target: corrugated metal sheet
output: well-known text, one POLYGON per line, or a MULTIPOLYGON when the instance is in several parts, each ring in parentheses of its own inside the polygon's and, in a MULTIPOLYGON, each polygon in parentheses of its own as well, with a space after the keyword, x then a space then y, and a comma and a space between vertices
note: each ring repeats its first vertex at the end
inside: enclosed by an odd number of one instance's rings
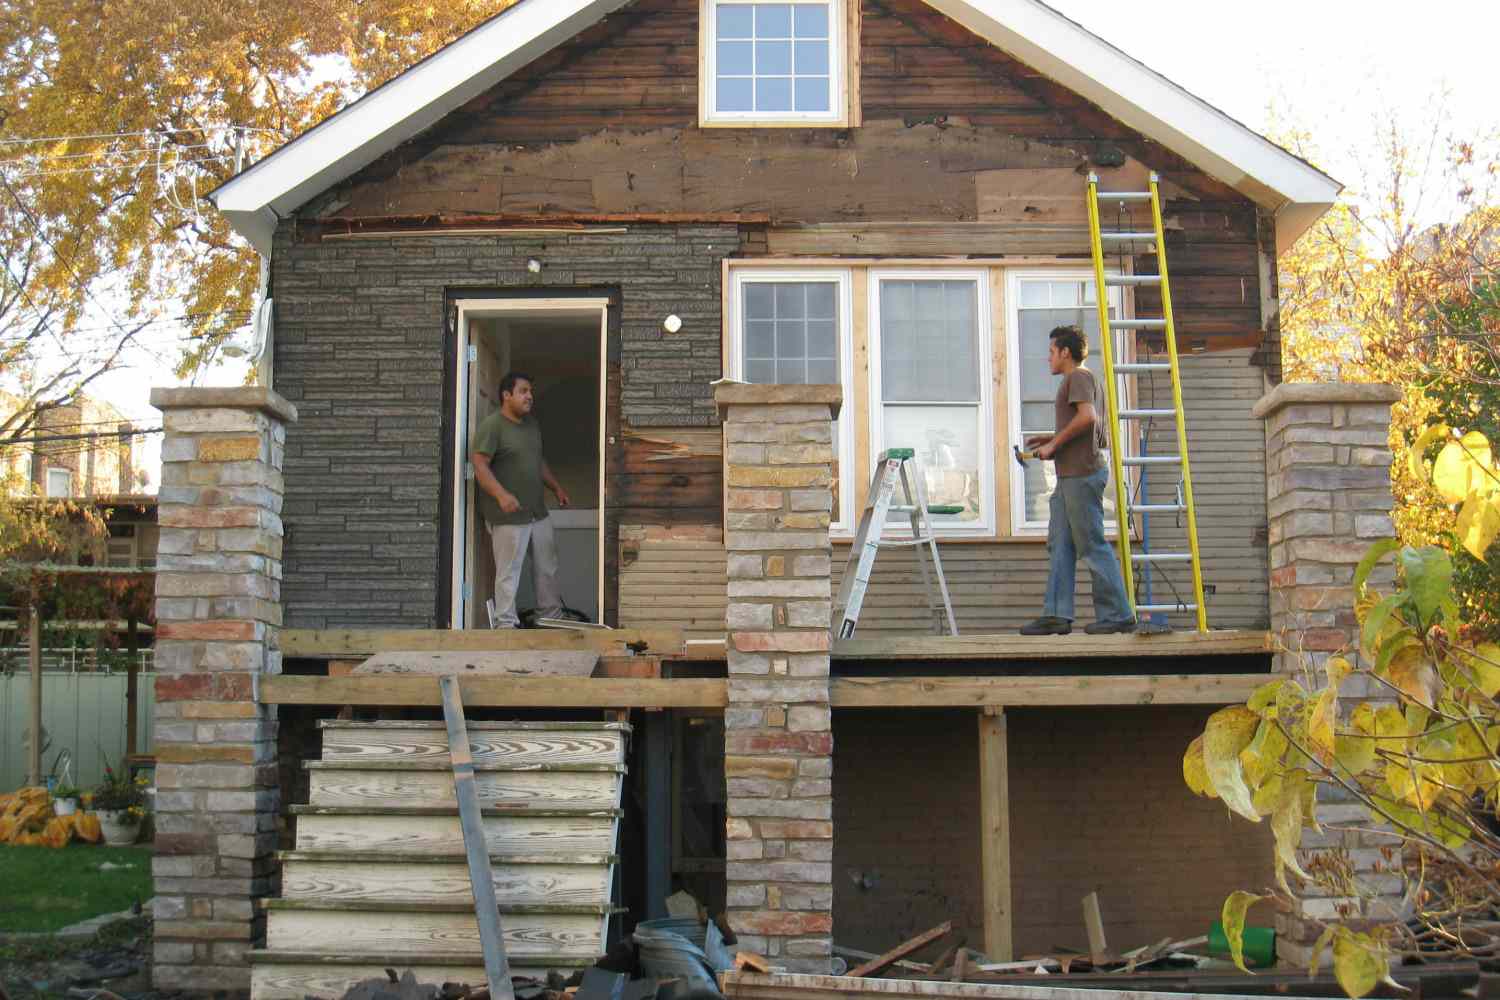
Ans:
MULTIPOLYGON (((71 783, 85 788, 101 781, 105 759, 116 764, 126 751, 126 676, 122 673, 89 673, 49 672, 43 674, 43 726, 51 742, 43 761, 44 772, 50 769, 62 749, 68 749, 72 756, 71 783)), ((23 740, 29 725, 31 684, 28 674, 0 675, 0 791, 9 791, 25 782, 28 756, 23 740)), ((137 726, 139 752, 150 752, 153 745, 154 673, 139 674, 137 726)))

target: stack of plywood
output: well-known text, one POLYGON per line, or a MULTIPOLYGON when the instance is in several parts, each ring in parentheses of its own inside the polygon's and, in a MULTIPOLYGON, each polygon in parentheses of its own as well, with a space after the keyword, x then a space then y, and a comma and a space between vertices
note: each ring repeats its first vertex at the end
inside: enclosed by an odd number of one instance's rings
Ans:
MULTIPOLYGON (((282 853, 282 896, 267 902, 267 948, 251 953, 254 999, 340 997, 353 982, 384 975, 383 969, 413 970, 420 982, 486 982, 443 722, 324 722, 322 760, 306 762, 311 772, 310 804, 291 807, 297 817, 296 850, 282 853)), ((540 976, 592 964, 605 948, 628 727, 622 723, 478 722, 468 728, 505 943, 513 973, 540 976)))

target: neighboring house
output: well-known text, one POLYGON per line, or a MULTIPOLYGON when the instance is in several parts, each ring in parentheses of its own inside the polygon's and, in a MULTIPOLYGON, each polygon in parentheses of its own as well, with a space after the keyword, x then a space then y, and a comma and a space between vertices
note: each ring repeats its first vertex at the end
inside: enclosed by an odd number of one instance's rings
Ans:
MULTIPOLYGON (((1339 184, 1034 0, 525 0, 251 167, 211 195, 233 226, 270 260, 268 294, 275 298, 273 387, 299 410, 286 435, 282 614, 286 628, 471 628, 480 625, 488 571, 466 468, 469 434, 494 404, 494 382, 509 367, 534 374, 549 458, 576 502, 561 527, 567 603, 614 626, 677 624, 705 640, 725 634, 724 459, 713 380, 840 384, 833 539, 835 587, 876 454, 894 445, 922 450, 935 497, 964 508, 938 525, 960 626, 967 634, 1011 630, 1039 612, 1046 575, 1046 474, 1011 461, 1010 444, 1050 425, 1054 381, 1045 373, 1046 331, 1062 322, 1096 326, 1083 187, 1091 170, 1112 190, 1135 190, 1161 174, 1211 624, 1264 632, 1271 622, 1265 426, 1250 408, 1279 378, 1275 258, 1334 201, 1339 184)), ((1078 897, 1100 885, 1111 902, 1110 938, 1122 946, 1199 932, 1232 887, 1265 884, 1270 853, 1181 788, 1180 757, 1207 710, 1162 706, 1008 709, 1015 952, 1082 941, 1078 897)), ((971 709, 834 711, 830 793, 832 848, 795 857, 834 874, 803 909, 831 909, 839 943, 877 951, 948 916, 982 940, 977 742, 971 709)), ((725 838, 722 725, 717 713, 646 713, 648 726, 669 718, 676 749, 673 878, 722 908, 725 869, 753 856, 725 838)), ((951 674, 1268 671, 1270 655, 1152 661, 1145 651, 1128 661, 915 663, 888 668, 951 674)), ((927 615, 908 555, 881 556, 859 635, 881 638, 926 629, 927 615)), ((1112 300, 1118 314, 1158 315, 1158 296, 1146 285, 1112 300)), ((1111 271, 1156 273, 1154 255, 1111 257, 1111 271)), ((1180 549, 1180 527, 1158 518, 1153 544, 1180 549)), ((765 783, 752 771, 728 782, 731 801, 765 783)), ((660 906, 650 889, 628 900, 639 917, 660 906)), ((1157 477, 1147 496, 1170 496, 1176 482, 1157 477)), ((1158 453, 1173 430, 1149 430, 1158 453)), ((1164 380, 1140 389, 1169 398, 1164 380)))
MULTIPOLYGON (((112 404, 89 396, 81 396, 68 404, 43 407, 22 437, 27 443, 4 448, 6 469, 31 485, 35 494, 53 498, 78 498, 136 494, 146 479, 137 461, 135 425, 112 404)), ((9 416, 22 401, 9 394, 0 394, 0 415, 9 416)))

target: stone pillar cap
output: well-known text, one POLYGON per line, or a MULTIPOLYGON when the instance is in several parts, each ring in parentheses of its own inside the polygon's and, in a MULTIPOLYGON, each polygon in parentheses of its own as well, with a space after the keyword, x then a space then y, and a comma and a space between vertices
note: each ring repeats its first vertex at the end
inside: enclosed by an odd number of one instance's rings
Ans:
POLYGON ((258 386, 240 386, 236 387, 186 387, 180 388, 156 387, 151 390, 149 400, 152 406, 162 411, 178 409, 225 409, 258 411, 289 423, 298 420, 298 414, 294 405, 270 389, 258 386))
POLYGON ((716 385, 714 397, 722 418, 726 407, 733 405, 829 405, 832 417, 836 417, 840 411, 843 395, 841 386, 828 384, 799 385, 783 384, 757 384, 730 382, 716 385))
POLYGON ((1254 417, 1267 418, 1285 406, 1300 404, 1392 404, 1401 398, 1402 392, 1393 385, 1379 383, 1318 382, 1314 383, 1283 383, 1259 399, 1253 406, 1251 412, 1254 417))

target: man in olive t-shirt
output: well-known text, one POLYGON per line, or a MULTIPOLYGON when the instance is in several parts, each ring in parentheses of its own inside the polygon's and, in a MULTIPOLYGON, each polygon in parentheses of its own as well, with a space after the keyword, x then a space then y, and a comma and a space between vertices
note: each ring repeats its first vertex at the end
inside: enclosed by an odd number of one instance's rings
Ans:
POLYGON ((1103 496, 1110 474, 1102 453, 1109 446, 1104 429, 1102 391, 1092 372, 1080 366, 1088 351, 1085 337, 1077 327, 1057 327, 1049 335, 1049 366, 1052 374, 1063 376, 1055 402, 1055 434, 1028 438, 1026 446, 1037 449, 1039 459, 1054 461, 1057 483, 1050 499, 1048 546, 1050 566, 1043 616, 1020 629, 1023 635, 1067 634, 1072 630, 1076 563, 1081 556, 1089 567, 1098 621, 1084 627, 1089 635, 1133 631, 1135 622, 1115 552, 1106 540, 1103 525, 1103 496))
POLYGON ((543 456, 540 426, 531 414, 533 406, 532 378, 524 373, 510 372, 500 382, 501 407, 479 424, 470 455, 478 486, 479 506, 491 536, 495 565, 494 627, 515 628, 519 623, 515 602, 527 550, 532 552, 534 585, 539 617, 557 617, 562 611, 556 540, 545 502, 544 488, 552 490, 561 508, 569 506, 569 496, 554 477, 543 456))

